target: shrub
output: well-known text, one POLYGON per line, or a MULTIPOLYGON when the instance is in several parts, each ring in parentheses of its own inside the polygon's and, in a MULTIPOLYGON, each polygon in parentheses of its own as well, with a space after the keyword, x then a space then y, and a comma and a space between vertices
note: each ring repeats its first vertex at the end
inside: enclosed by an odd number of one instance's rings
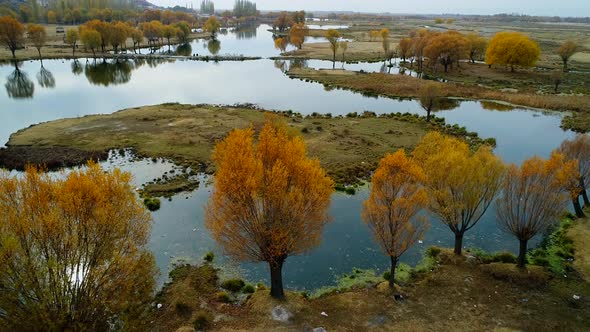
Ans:
POLYGON ((390 271, 385 271, 382 276, 384 280, 389 281, 391 277, 391 275, 390 271))
POLYGON ((336 184, 334 188, 337 191, 343 192, 346 191, 346 187, 345 186, 340 184, 336 184))
POLYGON ((229 279, 222 282, 221 287, 231 292, 238 292, 245 286, 245 282, 243 280, 239 279, 229 279))
POLYGON ((516 256, 513 255, 513 254, 506 252, 500 252, 502 253, 497 253, 492 255, 492 262, 511 263, 516 263, 516 256))
POLYGON ((214 257, 215 257, 213 252, 207 252, 203 258, 204 261, 211 263, 214 259, 214 257))
POLYGON ((255 288, 255 287, 249 284, 246 284, 241 290, 243 293, 250 294, 254 293, 256 289, 255 288))
POLYGON ((225 303, 229 303, 231 300, 229 296, 226 292, 222 291, 218 292, 217 292, 215 296, 218 301, 225 303))
POLYGON ((256 285, 256 289, 261 290, 265 290, 266 288, 266 287, 263 283, 259 283, 256 285))
POLYGON ((213 321, 213 316, 209 313, 205 311, 200 311, 195 315, 195 319, 193 322, 193 326, 197 331, 201 331, 206 329, 211 326, 211 325, 213 321))
POLYGON ((306 127, 305 127, 301 129, 301 132, 304 133, 309 133, 309 129, 306 127))
POLYGON ((180 315, 187 316, 191 314, 192 310, 192 308, 187 303, 183 302, 176 302, 175 304, 175 308, 176 312, 180 315))
POLYGON ((433 258, 438 256, 441 252, 441 248, 433 246, 427 249, 425 253, 426 256, 433 257, 433 258))
POLYGON ((157 198, 146 197, 144 200, 144 204, 149 211, 156 211, 160 209, 160 200, 157 198))
POLYGON ((346 187, 345 191, 346 193, 346 194, 350 195, 354 195, 356 192, 355 188, 353 187, 346 187))

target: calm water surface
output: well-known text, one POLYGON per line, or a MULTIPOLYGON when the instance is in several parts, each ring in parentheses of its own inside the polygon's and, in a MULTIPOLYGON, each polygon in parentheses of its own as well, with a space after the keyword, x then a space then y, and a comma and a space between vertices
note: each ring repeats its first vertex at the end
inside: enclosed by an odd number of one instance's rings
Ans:
MULTIPOLYGON (((224 104, 253 103, 269 109, 291 110, 305 114, 316 112, 336 115, 369 110, 379 113, 402 112, 423 113, 416 102, 367 97, 344 90, 327 91, 322 85, 290 79, 283 73, 287 66, 304 65, 316 68, 331 68, 332 63, 323 61, 285 62, 266 60, 221 63, 184 61, 98 61, 84 59, 77 62, 62 60, 32 61, 19 64, 18 72, 11 64, 0 66, 0 140, 4 144, 13 132, 33 124, 62 118, 113 112, 126 108, 167 102, 224 104)), ((353 196, 334 194, 330 211, 334 221, 326 227, 321 245, 306 255, 289 258, 285 267, 285 281, 290 288, 310 289, 331 284, 337 275, 348 272, 354 267, 384 270, 388 262, 375 245, 367 228, 360 219, 361 204, 368 194, 363 190, 353 196)), ((163 201, 161 210, 154 213, 154 223, 150 245, 155 255, 164 280, 171 262, 181 259, 197 262, 209 249, 216 253, 220 263, 227 263, 235 273, 240 273, 252 281, 267 280, 267 270, 264 264, 235 264, 226 259, 203 226, 203 209, 211 190, 208 177, 202 175, 200 188, 191 193, 177 195, 170 201, 163 201)), ((561 115, 520 109, 501 111, 485 109, 479 102, 464 101, 457 109, 436 114, 446 118, 447 123, 462 125, 484 137, 495 137, 498 141, 496 151, 505 161, 519 163, 535 154, 545 157, 565 139, 574 135, 570 132, 559 129, 561 115)), ((489 211, 482 221, 465 236, 466 247, 476 246, 491 251, 506 250, 515 251, 518 245, 514 239, 500 232, 495 224, 493 211, 489 211)), ((105 167, 120 167, 134 173, 137 186, 158 177, 174 165, 161 161, 131 161, 127 158, 115 156, 105 163, 105 167)), ((228 33, 227 40, 220 37, 222 45, 230 53, 247 54, 249 49, 264 52, 273 50, 272 38, 265 29, 258 28, 254 37, 239 36, 235 33, 228 33), (229 39, 237 45, 248 45, 231 48, 229 39)), ((424 249, 431 245, 452 246, 452 233, 437 221, 433 220, 424 240, 403 257, 403 261, 414 265, 419 259, 424 249)), ((389 70, 380 63, 368 64, 344 64, 345 69, 372 71, 389 70)), ((194 47, 202 47, 202 42, 196 41, 194 47)))

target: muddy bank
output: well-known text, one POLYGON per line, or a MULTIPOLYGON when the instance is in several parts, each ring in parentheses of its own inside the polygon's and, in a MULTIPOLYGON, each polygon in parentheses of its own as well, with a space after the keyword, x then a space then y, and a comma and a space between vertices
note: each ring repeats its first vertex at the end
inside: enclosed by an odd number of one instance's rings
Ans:
POLYGON ((9 146, 5 148, 0 148, 0 167, 12 170, 17 170, 21 171, 25 169, 27 165, 42 165, 49 170, 57 170, 61 168, 81 165, 90 160, 99 161, 108 159, 108 151, 104 150, 94 151, 87 151, 69 147, 52 146, 50 147, 28 146, 9 146))

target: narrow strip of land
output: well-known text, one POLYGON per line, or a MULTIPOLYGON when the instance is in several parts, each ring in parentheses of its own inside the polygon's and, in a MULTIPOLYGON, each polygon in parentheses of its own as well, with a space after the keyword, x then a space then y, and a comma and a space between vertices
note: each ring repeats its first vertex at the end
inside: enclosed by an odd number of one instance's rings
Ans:
MULTIPOLYGON (((499 101, 521 106, 542 109, 561 111, 573 111, 574 120, 567 118, 564 122, 564 128, 582 132, 590 131, 590 123, 587 119, 590 115, 590 96, 582 95, 543 95, 528 93, 510 92, 486 88, 475 85, 467 85, 455 83, 441 83, 433 82, 437 84, 443 97, 451 97, 482 100, 499 101)), ((395 98, 400 97, 417 98, 421 89, 429 81, 405 75, 394 75, 379 73, 365 73, 342 70, 318 70, 307 68, 293 68, 288 73, 289 77, 319 82, 327 86, 344 88, 368 94, 380 95, 395 98)))
MULTIPOLYGON (((110 149, 133 148, 140 156, 169 158, 179 164, 198 170, 212 172, 211 152, 215 144, 234 128, 260 127, 264 120, 266 111, 252 108, 203 105, 164 104, 123 110, 109 115, 95 115, 49 122, 33 126, 14 133, 7 144, 8 148, 0 151, 0 167, 22 169, 27 163, 45 164, 52 168, 67 166, 83 162, 85 157, 104 156, 104 152, 110 149)), ((337 117, 319 115, 304 117, 294 113, 280 112, 276 115, 283 117, 290 127, 304 137, 310 155, 319 159, 328 172, 338 183, 351 184, 368 177, 384 154, 402 148, 411 150, 428 130, 437 130, 466 139, 474 145, 484 142, 474 133, 469 133, 463 128, 444 126, 444 119, 435 119, 428 124, 423 117, 410 114, 394 114, 378 117, 373 113, 359 114, 337 117)))

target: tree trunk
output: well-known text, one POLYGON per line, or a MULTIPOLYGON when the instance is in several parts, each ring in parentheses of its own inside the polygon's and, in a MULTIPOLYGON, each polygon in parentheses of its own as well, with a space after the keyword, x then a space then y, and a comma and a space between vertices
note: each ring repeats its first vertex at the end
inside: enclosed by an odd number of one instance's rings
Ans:
POLYGON ((11 51, 13 59, 15 59, 16 58, 15 53, 15 49, 12 49, 11 47, 11 51))
POLYGON ((40 60, 42 58, 40 48, 38 48, 38 52, 40 60))
POLYGON ((581 194, 583 198, 584 204, 586 207, 590 207, 590 203, 587 192, 584 188, 581 192, 581 194))
POLYGON ((584 205, 586 207, 590 207, 590 203, 586 189, 586 185, 585 184, 586 180, 584 176, 580 176, 579 182, 580 184, 581 193, 580 193, 583 199, 584 205))
POLYGON ((284 298, 284 294, 282 278, 282 273, 283 259, 278 262, 274 263, 269 263, 271 275, 271 295, 273 298, 280 299, 284 298))
POLYGON ((395 280, 395 271, 397 264, 398 260, 396 257, 390 256, 391 262, 390 270, 389 287, 393 289, 394 288, 395 280))
POLYGON ((455 255, 461 255, 462 253, 462 244, 464 232, 456 232, 455 235, 455 240, 454 251, 455 255))
POLYGON ((568 67, 567 60, 564 60, 563 62, 564 64, 563 68, 563 72, 567 72, 568 71, 568 67))
POLYGON ((579 196, 572 198, 572 200, 573 204, 576 215, 579 218, 584 218, 585 216, 585 215, 579 201, 579 196))
POLYGON ((527 240, 519 240, 520 244, 519 251, 519 255, 517 259, 517 266, 520 268, 524 268, 526 264, 527 243, 529 241, 527 240))
POLYGON ((427 115, 426 122, 430 122, 431 114, 431 110, 429 110, 431 109, 427 110, 427 115))

